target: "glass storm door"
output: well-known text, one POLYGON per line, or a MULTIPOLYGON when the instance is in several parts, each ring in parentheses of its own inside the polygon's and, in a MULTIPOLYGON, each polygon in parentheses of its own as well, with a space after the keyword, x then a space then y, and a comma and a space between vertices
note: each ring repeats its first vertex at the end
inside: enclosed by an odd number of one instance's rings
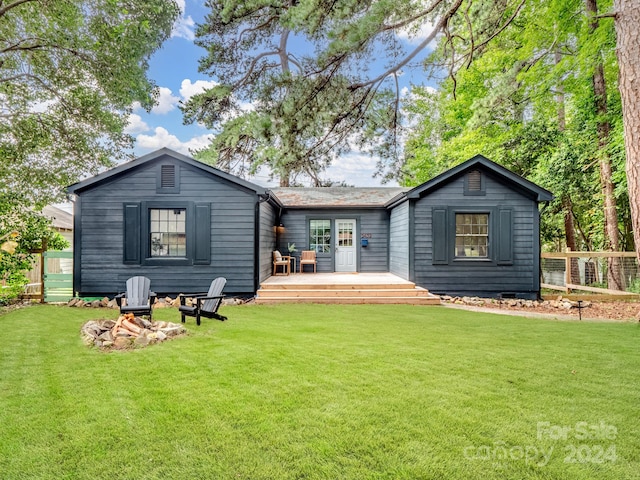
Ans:
POLYGON ((346 220, 339 219, 334 221, 336 226, 335 231, 336 244, 335 251, 335 272, 356 272, 356 255, 357 254, 355 237, 356 231, 356 220, 346 220))

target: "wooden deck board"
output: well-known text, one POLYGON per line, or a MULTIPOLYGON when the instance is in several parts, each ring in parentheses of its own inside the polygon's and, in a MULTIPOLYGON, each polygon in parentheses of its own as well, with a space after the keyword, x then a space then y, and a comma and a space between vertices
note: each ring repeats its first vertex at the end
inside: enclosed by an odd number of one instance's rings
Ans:
POLYGON ((417 286, 413 283, 390 273, 359 273, 355 274, 329 273, 303 274, 283 276, 273 276, 261 283, 261 288, 257 291, 256 303, 319 303, 350 304, 404 304, 427 305, 440 304, 439 297, 431 294, 425 289, 417 286))

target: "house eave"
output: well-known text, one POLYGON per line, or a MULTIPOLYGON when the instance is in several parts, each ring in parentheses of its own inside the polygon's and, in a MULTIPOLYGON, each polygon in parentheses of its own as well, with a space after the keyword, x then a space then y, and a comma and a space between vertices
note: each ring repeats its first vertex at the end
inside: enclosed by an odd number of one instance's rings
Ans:
POLYGON ((522 177, 510 171, 504 167, 488 159, 482 155, 477 155, 407 192, 406 197, 409 199, 418 199, 456 178, 475 167, 480 166, 495 175, 510 182, 526 194, 534 199, 538 202, 548 202, 554 199, 553 194, 549 191, 522 177))
POLYGON ((241 187, 258 195, 267 195, 267 189, 240 178, 175 151, 168 148, 163 148, 117 166, 99 174, 71 185, 66 188, 67 193, 72 194, 79 194, 88 189, 95 187, 113 180, 122 176, 133 170, 140 168, 165 156, 184 163, 192 167, 208 173, 224 180, 230 183, 241 187))

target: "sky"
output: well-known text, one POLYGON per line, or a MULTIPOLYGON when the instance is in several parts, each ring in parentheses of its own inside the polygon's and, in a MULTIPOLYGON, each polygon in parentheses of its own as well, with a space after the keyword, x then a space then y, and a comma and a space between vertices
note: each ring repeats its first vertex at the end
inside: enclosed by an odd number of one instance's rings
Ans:
MULTIPOLYGON (((208 9, 203 6, 205 0, 176 0, 183 11, 175 26, 171 37, 151 59, 148 75, 159 87, 159 104, 149 112, 135 105, 127 130, 135 139, 134 154, 139 156, 164 147, 169 148, 190 156, 190 149, 197 149, 206 146, 213 135, 210 131, 196 124, 184 125, 182 113, 178 107, 179 103, 187 100, 193 95, 214 84, 212 78, 198 72, 198 60, 205 54, 205 50, 194 44, 194 30, 197 24, 204 22, 208 9)), ((344 181, 348 184, 359 187, 381 186, 380 178, 373 178, 377 160, 367 154, 351 152, 337 160, 325 173, 325 177, 335 181, 344 181)), ((268 171, 263 170, 249 180, 262 186, 276 186, 277 180, 269 180, 268 171)), ((402 40, 415 44, 419 42, 421 35, 411 38, 406 37, 402 40)), ((412 75, 404 79, 406 86, 411 82, 418 83, 412 75)), ((391 181, 384 186, 396 186, 391 181)))

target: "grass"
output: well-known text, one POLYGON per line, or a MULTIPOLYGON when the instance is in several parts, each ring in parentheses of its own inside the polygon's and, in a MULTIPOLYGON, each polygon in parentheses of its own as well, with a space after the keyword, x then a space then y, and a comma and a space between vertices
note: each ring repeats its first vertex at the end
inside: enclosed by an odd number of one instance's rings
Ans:
MULTIPOLYGON (((638 388, 640 326, 634 324, 560 322, 476 313, 439 307, 295 305, 223 307, 228 322, 205 320, 200 328, 189 319, 187 336, 143 349, 106 353, 83 346, 78 329, 87 319, 116 317, 115 311, 43 306, 24 308, 0 316, 0 479, 198 478, 261 479, 367 479, 640 478, 640 406, 638 388)), ((172 309, 155 312, 156 318, 177 321, 178 313, 172 309)))

